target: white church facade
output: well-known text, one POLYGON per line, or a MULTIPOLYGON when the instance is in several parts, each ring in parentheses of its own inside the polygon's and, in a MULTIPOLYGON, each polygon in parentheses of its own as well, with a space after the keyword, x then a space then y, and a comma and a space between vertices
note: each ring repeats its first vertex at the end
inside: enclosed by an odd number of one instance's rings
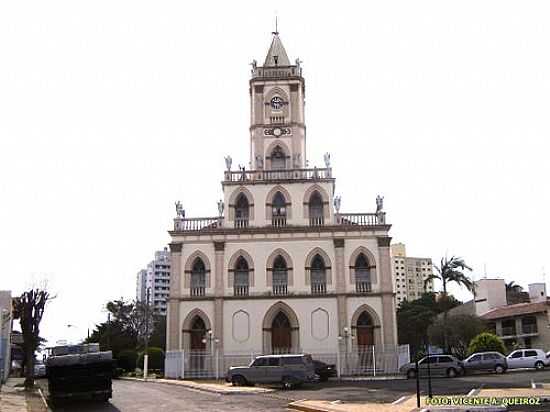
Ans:
POLYGON ((226 171, 223 177, 223 202, 219 202, 219 216, 198 218, 186 217, 180 206, 171 231, 171 285, 168 309, 167 351, 208 351, 211 344, 224 353, 253 353, 320 352, 343 345, 362 347, 397 344, 395 302, 391 270, 389 229, 380 197, 376 201, 376 210, 369 213, 340 213, 340 199, 334 194, 335 184, 329 154, 325 155, 323 167, 310 167, 306 156, 305 85, 299 60, 291 64, 278 34, 274 32, 272 42, 263 66, 253 63, 250 84, 250 169, 233 170, 231 157, 226 158, 226 171))

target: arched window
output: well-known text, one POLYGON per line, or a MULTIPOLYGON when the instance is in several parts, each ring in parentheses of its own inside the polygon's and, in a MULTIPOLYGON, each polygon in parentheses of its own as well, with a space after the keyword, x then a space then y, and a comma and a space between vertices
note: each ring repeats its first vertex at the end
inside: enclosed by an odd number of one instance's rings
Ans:
POLYGON ((286 295, 288 291, 288 269, 287 264, 285 260, 282 256, 278 255, 275 259, 273 266, 272 274, 273 284, 273 293, 276 295, 286 295))
POLYGON ((249 219, 249 212, 250 206, 247 198, 242 192, 238 197, 235 206, 235 227, 239 228, 248 227, 249 219))
POLYGON ((206 270, 204 262, 201 258, 196 258, 193 264, 191 274, 191 296, 204 296, 205 292, 206 284, 206 270))
POLYGON ((370 269, 368 260, 366 256, 361 252, 356 259, 354 268, 355 272, 355 276, 356 290, 359 293, 371 292, 371 284, 370 269))
POLYGON ((249 273, 250 271, 248 263, 244 257, 240 256, 237 260, 235 265, 234 272, 234 296, 247 296, 249 293, 249 273))
POLYGON ((324 224, 324 220, 323 201, 321 196, 318 191, 314 191, 311 196, 309 202, 309 217, 311 226, 318 226, 324 224))
POLYGON ((284 152, 282 148, 278 145, 277 145, 273 150, 271 154, 271 169, 274 170, 278 170, 285 169, 286 167, 286 157, 284 152))
POLYGON ((286 205, 286 201, 283 195, 280 191, 277 191, 273 198, 272 205, 272 226, 286 226, 286 218, 287 214, 286 205))
POLYGON ((326 294, 326 269, 324 261, 322 257, 318 254, 313 257, 310 270, 311 276, 311 288, 312 294, 326 294))

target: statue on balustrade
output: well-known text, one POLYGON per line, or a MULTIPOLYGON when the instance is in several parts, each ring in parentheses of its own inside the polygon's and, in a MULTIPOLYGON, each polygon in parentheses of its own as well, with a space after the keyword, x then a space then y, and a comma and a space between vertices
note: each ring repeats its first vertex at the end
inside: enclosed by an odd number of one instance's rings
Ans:
POLYGON ((175 202, 176 212, 178 218, 184 219, 185 217, 185 208, 184 210, 182 204, 179 200, 175 202))
POLYGON ((232 163, 232 159, 229 155, 224 158, 225 160, 226 168, 228 172, 231 171, 232 163))
POLYGON ((223 216, 224 208, 224 204, 223 200, 220 199, 217 203, 219 215, 219 217, 221 217, 223 216))
POLYGON ((376 213, 382 212, 383 210, 383 203, 384 197, 379 195, 378 195, 376 199, 376 204, 377 208, 376 209, 376 213))
POLYGON ((263 160, 263 156, 259 155, 256 155, 256 165, 257 169, 263 169, 264 165, 263 160))
POLYGON ((329 154, 328 152, 324 154, 324 161, 326 168, 330 168, 331 166, 330 160, 331 158, 330 152, 329 154))
POLYGON ((336 196, 334 199, 334 206, 336 210, 336 213, 340 213, 339 212, 341 205, 341 196, 336 196))

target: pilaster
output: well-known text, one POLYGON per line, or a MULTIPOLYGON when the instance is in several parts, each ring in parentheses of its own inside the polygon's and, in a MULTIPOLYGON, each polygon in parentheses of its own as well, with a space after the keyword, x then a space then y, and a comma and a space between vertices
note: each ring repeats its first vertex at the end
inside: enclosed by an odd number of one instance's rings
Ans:
POLYGON ((338 333, 342 334, 344 329, 347 325, 347 310, 346 297, 344 294, 346 290, 345 275, 345 239, 334 239, 335 261, 335 288, 337 295, 337 306, 338 328, 338 333))
POLYGON ((223 305, 224 283, 224 258, 225 242, 214 242, 215 256, 215 273, 214 294, 215 298, 214 303, 214 322, 213 329, 214 337, 219 339, 219 347, 223 349, 223 305))
POLYGON ((167 340, 166 344, 167 350, 179 350, 180 324, 180 304, 177 298, 181 293, 181 261, 182 243, 170 243, 170 259, 171 263, 170 276, 170 293, 168 302, 167 321, 167 340))
POLYGON ((380 292, 392 292, 390 293, 382 293, 382 314, 383 336, 383 344, 397 344, 395 301, 393 294, 393 286, 391 270, 391 262, 390 247, 391 237, 385 236, 383 237, 377 237, 379 257, 380 272, 380 292))

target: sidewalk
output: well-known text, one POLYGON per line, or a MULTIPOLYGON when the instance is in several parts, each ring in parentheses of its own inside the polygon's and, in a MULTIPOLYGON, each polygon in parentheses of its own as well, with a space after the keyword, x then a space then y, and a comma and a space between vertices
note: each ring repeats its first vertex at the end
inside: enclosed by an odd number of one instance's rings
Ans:
POLYGON ((4 385, 3 383, 0 393, 0 412, 28 412, 28 406, 25 394, 23 390, 15 386, 23 382, 23 379, 18 379, 10 378, 4 385))
POLYGON ((174 385, 196 390, 222 395, 241 394, 261 394, 274 392, 273 389, 259 387, 243 386, 234 386, 230 383, 225 383, 224 381, 208 380, 199 380, 195 381, 189 380, 161 379, 149 379, 145 381, 141 378, 122 377, 119 379, 124 380, 137 381, 145 383, 157 383, 174 385))

